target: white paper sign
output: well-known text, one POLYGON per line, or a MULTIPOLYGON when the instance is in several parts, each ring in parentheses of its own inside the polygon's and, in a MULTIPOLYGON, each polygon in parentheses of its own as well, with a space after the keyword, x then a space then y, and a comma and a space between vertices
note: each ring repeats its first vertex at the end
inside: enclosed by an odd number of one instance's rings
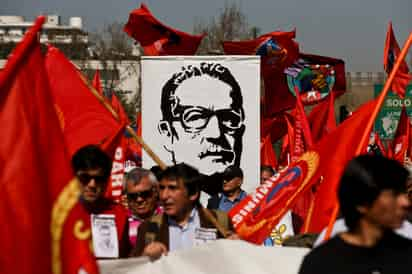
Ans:
MULTIPOLYGON (((162 56, 158 57, 146 56, 142 58, 142 130, 143 138, 157 155, 168 165, 184 162, 197 168, 203 174, 210 175, 223 172, 225 168, 231 165, 239 166, 244 170, 245 181, 242 187, 248 192, 254 190, 259 183, 260 144, 260 59, 256 56, 162 56)), ((143 156, 143 166, 149 168, 155 164, 144 151, 143 156)))
POLYGON ((194 244, 195 246, 209 242, 214 241, 217 239, 217 230, 213 228, 205 228, 199 227, 201 228, 196 228, 195 231, 194 244))
POLYGON ((91 217, 92 239, 95 256, 99 258, 119 258, 119 252, 118 239, 116 225, 115 220, 115 216, 111 214, 92 214, 91 217))

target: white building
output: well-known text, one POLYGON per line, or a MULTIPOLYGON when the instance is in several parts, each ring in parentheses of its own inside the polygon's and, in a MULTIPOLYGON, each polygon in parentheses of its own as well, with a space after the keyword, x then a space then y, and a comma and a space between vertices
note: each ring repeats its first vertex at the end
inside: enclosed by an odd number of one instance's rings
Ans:
MULTIPOLYGON (((62 24, 60 16, 56 15, 47 15, 45 24, 43 26, 40 37, 40 42, 43 44, 49 43, 57 47, 81 70, 90 78, 98 69, 102 80, 102 86, 118 94, 125 95, 129 103, 136 98, 136 94, 140 92, 140 60, 137 56, 141 53, 135 50, 132 52, 135 55, 134 60, 109 61, 103 62, 93 58, 90 48, 89 37, 88 33, 83 28, 82 17, 70 17, 68 25, 62 24)), ((4 67, 7 57, 18 42, 22 40, 24 35, 29 28, 33 25, 33 21, 26 21, 24 17, 18 16, 0 15, 0 70, 4 67)))

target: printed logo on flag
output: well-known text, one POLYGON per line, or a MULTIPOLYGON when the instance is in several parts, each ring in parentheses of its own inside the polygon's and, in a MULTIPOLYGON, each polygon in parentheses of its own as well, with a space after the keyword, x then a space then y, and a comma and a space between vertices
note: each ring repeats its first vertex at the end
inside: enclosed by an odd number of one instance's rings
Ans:
POLYGON ((303 104, 314 104, 325 98, 333 89, 335 82, 335 71, 334 66, 327 64, 316 64, 312 63, 307 60, 300 58, 291 66, 285 69, 284 72, 286 76, 288 86, 291 93, 296 97, 295 88, 296 86, 298 90, 303 104))
POLYGON ((279 175, 271 178, 258 187, 255 192, 245 198, 229 212, 229 216, 238 235, 243 239, 258 244, 262 243, 264 239, 268 237, 276 225, 293 204, 297 196, 301 193, 316 171, 319 165, 319 156, 316 152, 310 151, 303 155, 290 167, 279 175))
POLYGON ((271 65, 280 64, 284 62, 286 60, 288 51, 272 38, 268 38, 261 43, 260 43, 256 49, 256 55, 263 56, 261 57, 266 57, 265 60, 266 64, 271 65))

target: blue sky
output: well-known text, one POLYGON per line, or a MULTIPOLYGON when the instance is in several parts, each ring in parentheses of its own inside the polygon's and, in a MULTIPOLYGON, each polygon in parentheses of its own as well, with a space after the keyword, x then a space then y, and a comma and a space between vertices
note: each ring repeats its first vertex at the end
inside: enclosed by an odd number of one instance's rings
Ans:
MULTIPOLYGON (((388 20, 392 20, 394 29, 398 42, 402 45, 412 29, 412 0, 406 0, 270 0, 260 0, 248 1, 234 0, 228 2, 238 2, 250 25, 259 27, 263 33, 278 29, 289 30, 296 27, 297 31, 297 39, 303 52, 324 55, 341 58, 345 60, 348 71, 382 71, 382 54, 388 20)), ((104 25, 115 21, 126 22, 130 11, 140 5, 141 1, 115 0, 13 0, 3 0, 0 9, 0 14, 7 15, 24 15, 31 21, 37 14, 48 13, 56 13, 62 16, 63 22, 67 22, 70 16, 83 16, 83 24, 87 31, 97 30, 104 25)), ((146 0, 145 2, 156 17, 166 24, 187 32, 192 32, 195 20, 208 21, 210 17, 217 15, 227 1, 211 0, 146 0)))

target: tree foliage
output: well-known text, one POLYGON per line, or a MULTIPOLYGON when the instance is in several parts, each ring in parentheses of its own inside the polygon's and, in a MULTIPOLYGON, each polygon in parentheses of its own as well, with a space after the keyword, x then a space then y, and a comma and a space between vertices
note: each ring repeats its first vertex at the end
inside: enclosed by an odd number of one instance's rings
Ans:
POLYGON ((223 53, 222 42, 226 40, 232 41, 252 39, 258 35, 259 29, 255 27, 250 27, 245 16, 240 7, 236 2, 226 3, 225 6, 217 16, 210 19, 209 24, 198 20, 194 25, 194 33, 198 34, 203 33, 207 33, 207 36, 203 40, 198 50, 198 54, 219 54, 223 53))

